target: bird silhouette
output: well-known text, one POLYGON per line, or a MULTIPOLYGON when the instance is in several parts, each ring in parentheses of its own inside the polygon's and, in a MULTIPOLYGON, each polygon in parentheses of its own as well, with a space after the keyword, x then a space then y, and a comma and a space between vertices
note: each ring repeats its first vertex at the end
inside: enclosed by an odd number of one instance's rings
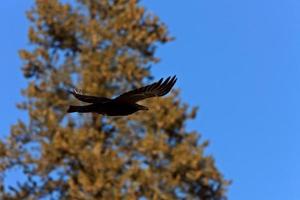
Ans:
POLYGON ((75 89, 70 92, 74 97, 83 102, 90 103, 90 104, 81 106, 77 106, 71 105, 66 112, 70 113, 74 112, 83 113, 96 113, 109 116, 124 116, 132 114, 140 110, 149 110, 148 107, 137 104, 137 102, 148 98, 154 97, 158 97, 163 96, 170 92, 177 80, 176 76, 170 77, 166 79, 161 78, 160 80, 149 85, 126 92, 117 97, 113 99, 102 97, 85 95, 75 89))

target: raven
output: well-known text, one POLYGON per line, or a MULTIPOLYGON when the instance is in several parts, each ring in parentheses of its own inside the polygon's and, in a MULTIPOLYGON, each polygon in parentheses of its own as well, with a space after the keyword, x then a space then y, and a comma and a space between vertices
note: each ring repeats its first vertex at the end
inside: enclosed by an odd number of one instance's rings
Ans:
POLYGON ((79 106, 75 106, 71 105, 67 111, 69 113, 75 112, 84 113, 88 113, 92 112, 109 116, 124 116, 132 114, 140 110, 148 110, 148 108, 144 106, 137 104, 136 102, 143 100, 147 98, 162 96, 166 95, 173 87, 177 80, 176 76, 172 76, 174 77, 169 77, 165 80, 162 78, 158 81, 146 86, 129 91, 124 93, 117 97, 113 99, 102 97, 84 95, 79 92, 75 89, 70 92, 74 97, 83 102, 90 103, 89 105, 79 106))

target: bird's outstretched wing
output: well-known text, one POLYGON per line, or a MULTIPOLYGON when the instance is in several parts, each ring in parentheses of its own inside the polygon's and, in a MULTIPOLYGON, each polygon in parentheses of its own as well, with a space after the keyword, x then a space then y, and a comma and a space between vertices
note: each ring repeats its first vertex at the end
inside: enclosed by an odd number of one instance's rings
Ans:
POLYGON ((124 93, 116 98, 115 100, 118 101, 133 103, 140 101, 144 99, 159 96, 163 96, 167 94, 172 88, 176 82, 177 80, 176 76, 172 76, 174 77, 169 77, 165 80, 162 78, 158 81, 152 84, 124 93))
POLYGON ((71 90, 73 91, 69 91, 74 97, 83 102, 90 103, 104 103, 110 101, 111 101, 111 99, 104 97, 91 96, 82 94, 79 90, 75 89, 71 90))

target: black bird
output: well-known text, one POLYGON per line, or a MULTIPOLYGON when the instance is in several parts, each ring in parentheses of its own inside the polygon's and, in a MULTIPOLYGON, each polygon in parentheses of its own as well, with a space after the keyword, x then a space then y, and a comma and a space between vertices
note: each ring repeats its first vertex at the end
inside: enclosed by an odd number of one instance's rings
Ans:
POLYGON ((173 87, 177 80, 176 76, 172 76, 174 77, 169 77, 165 80, 162 78, 158 81, 146 86, 132 90, 122 94, 116 98, 112 99, 104 97, 100 97, 84 95, 79 92, 75 89, 70 92, 74 97, 83 102, 90 103, 92 104, 81 106, 75 106, 71 105, 67 111, 67 112, 71 113, 72 112, 87 113, 91 112, 105 115, 110 116, 124 116, 132 114, 140 110, 148 110, 148 108, 144 106, 137 104, 136 102, 143 100, 147 98, 162 96, 166 95, 173 87))

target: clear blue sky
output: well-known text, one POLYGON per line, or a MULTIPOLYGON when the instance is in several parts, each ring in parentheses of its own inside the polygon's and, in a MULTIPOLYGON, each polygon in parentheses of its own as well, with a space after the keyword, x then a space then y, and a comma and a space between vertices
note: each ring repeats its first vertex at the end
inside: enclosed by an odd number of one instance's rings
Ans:
MULTIPOLYGON (((198 130, 211 142, 207 152, 215 157, 217 165, 226 178, 234 180, 228 191, 229 200, 296 200, 300 199, 300 105, 300 1, 294 0, 254 0, 248 1, 232 0, 206 1, 202 0, 174 1, 146 0, 142 3, 159 16, 168 26, 172 35, 176 37, 175 41, 158 49, 158 54, 163 61, 154 67, 153 72, 158 77, 176 74, 180 78, 177 85, 181 90, 182 99, 190 104, 199 106, 200 110, 196 120, 189 123, 188 128, 198 130)), ((16 109, 15 104, 21 100, 20 89, 27 85, 20 72, 21 62, 17 55, 17 50, 28 45, 26 32, 28 23, 23 12, 30 7, 33 1, 22 1, 12 0, 2 2, 0 15, 1 25, 0 39, 2 44, 0 50, 2 73, 0 81, 2 95, 0 111, 0 132, 2 139, 9 131, 9 127, 19 118, 24 118, 25 114, 16 109)))

